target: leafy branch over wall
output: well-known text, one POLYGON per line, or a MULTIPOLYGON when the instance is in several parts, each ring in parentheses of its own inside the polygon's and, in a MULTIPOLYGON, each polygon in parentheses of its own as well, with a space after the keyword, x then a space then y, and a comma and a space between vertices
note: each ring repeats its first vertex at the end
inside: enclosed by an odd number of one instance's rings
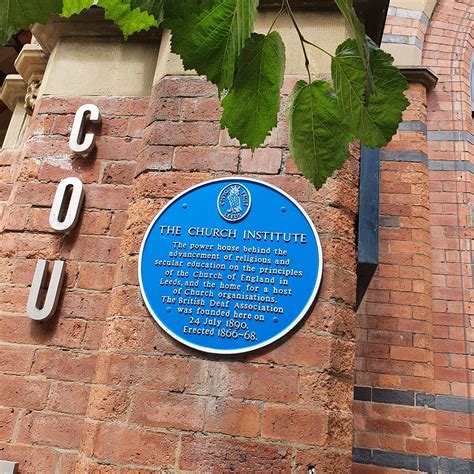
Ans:
POLYGON ((267 35, 252 32, 260 0, 41 0, 0 0, 0 41, 3 45, 19 30, 27 28, 34 23, 46 23, 52 14, 60 13, 67 18, 95 5, 104 9, 106 18, 116 22, 126 39, 136 32, 163 25, 172 31, 172 51, 180 56, 186 69, 194 69, 213 83, 223 92, 221 126, 228 129, 229 135, 253 150, 261 146, 277 122, 285 64, 285 46, 276 28, 281 14, 289 14, 304 53, 307 79, 298 81, 292 92, 287 109, 290 151, 299 170, 319 189, 333 172, 341 167, 348 156, 349 143, 358 138, 363 145, 374 148, 385 146, 396 132, 408 102, 403 93, 407 88, 406 81, 397 68, 393 66, 393 57, 380 49, 367 37, 350 0, 334 0, 350 27, 353 37, 343 42, 333 54, 306 39, 299 27, 288 0, 284 0, 267 35), (311 79, 307 48, 315 48, 331 56, 332 83, 311 79))

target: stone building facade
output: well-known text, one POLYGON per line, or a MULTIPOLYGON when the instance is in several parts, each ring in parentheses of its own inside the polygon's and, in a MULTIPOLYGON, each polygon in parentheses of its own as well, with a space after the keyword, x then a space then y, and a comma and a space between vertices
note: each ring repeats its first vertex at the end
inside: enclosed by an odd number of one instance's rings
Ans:
MULTIPOLYGON (((294 82, 306 74, 295 35, 285 18, 279 26, 288 49, 280 122, 263 147, 252 154, 219 129, 220 107, 216 89, 203 78, 185 71, 170 52, 167 32, 142 34, 125 43, 116 29, 95 10, 70 20, 53 19, 47 26, 33 26, 34 43, 24 46, 15 63, 18 75, 8 75, 0 98, 13 113, 0 156, 0 460, 19 463, 19 473, 193 471, 234 472, 470 472, 472 420, 469 416, 469 352, 472 285, 471 249, 472 229, 472 132, 470 74, 474 29, 474 10, 469 1, 392 0, 381 45, 393 54, 410 83, 410 106, 394 140, 381 154, 380 265, 357 312, 357 223, 359 203, 359 148, 355 144, 345 165, 318 191, 299 174, 289 153, 283 109, 294 82), (158 211, 178 193, 197 183, 231 175, 253 177, 280 187, 299 202, 313 220, 321 238, 325 263, 322 287, 315 307, 291 335, 268 349, 235 357, 212 356, 188 349, 166 335, 148 315, 138 288, 137 257, 146 229, 158 211), (66 261, 66 276, 56 315, 46 322, 31 321, 24 312, 37 259, 66 261), (69 234, 54 233, 49 224, 50 207, 59 181, 74 175, 86 185, 84 207, 77 227, 69 234), (84 103, 97 104, 103 117, 92 156, 76 158, 67 145, 75 112, 84 103)), ((297 13, 310 40, 331 50, 349 34, 343 19, 335 10, 302 9, 297 13)), ((313 76, 326 78, 330 64, 316 53, 313 76)), ((262 9, 257 28, 266 31, 272 13, 262 9)), ((358 2, 370 29, 371 21, 366 2, 358 2)))

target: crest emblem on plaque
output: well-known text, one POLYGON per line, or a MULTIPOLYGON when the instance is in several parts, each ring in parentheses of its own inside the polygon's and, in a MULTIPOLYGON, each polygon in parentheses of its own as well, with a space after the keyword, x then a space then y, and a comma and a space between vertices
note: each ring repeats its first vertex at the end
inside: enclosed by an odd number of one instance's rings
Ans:
POLYGON ((224 220, 231 222, 235 222, 240 220, 246 216, 250 209, 251 203, 251 195, 246 187, 239 183, 231 183, 222 189, 219 194, 217 202, 217 206, 219 213, 224 220))

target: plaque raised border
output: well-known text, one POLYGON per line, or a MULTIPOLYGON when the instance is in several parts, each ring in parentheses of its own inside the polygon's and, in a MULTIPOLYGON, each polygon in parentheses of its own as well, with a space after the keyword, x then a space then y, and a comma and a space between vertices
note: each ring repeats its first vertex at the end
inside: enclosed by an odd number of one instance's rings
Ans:
MULTIPOLYGON (((175 196, 160 210, 149 225, 141 244, 138 262, 138 276, 141 295, 150 314, 164 331, 180 343, 197 350, 214 354, 239 354, 257 350, 270 345, 290 332, 306 315, 313 304, 320 287, 323 268, 323 255, 319 236, 311 219, 301 205, 293 198, 284 191, 273 185, 257 179, 237 176, 224 177, 203 182, 189 188, 175 196), (298 314, 291 317, 291 321, 278 333, 269 339, 236 349, 223 349, 204 346, 190 342, 173 331, 162 321, 151 305, 145 291, 142 276, 142 260, 145 247, 149 236, 155 225, 162 215, 185 196, 203 187, 226 182, 240 184, 246 189, 245 183, 254 183, 270 189, 278 193, 296 207, 308 225, 315 242, 318 255, 318 265, 314 287, 304 307, 298 314)), ((222 223, 226 225, 239 224, 244 221, 250 207, 251 203, 243 216, 235 221, 227 221, 220 212, 218 201, 217 203, 216 213, 222 219, 222 223)), ((186 203, 181 206, 186 209, 186 203)), ((251 202, 253 197, 249 196, 251 202)))

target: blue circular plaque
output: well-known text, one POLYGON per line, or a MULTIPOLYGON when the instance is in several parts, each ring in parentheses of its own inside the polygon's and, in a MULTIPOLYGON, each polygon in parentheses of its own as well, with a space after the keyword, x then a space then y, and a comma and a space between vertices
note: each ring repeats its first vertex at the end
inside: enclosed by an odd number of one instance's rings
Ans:
POLYGON ((274 186, 257 180, 239 177, 219 179, 206 182, 191 188, 171 200, 158 214, 149 227, 141 246, 138 271, 141 291, 148 309, 153 317, 166 332, 185 345, 205 352, 225 354, 243 353, 269 345, 286 334, 304 317, 314 300, 320 285, 323 264, 320 241, 312 222, 300 205, 288 195, 274 186))

